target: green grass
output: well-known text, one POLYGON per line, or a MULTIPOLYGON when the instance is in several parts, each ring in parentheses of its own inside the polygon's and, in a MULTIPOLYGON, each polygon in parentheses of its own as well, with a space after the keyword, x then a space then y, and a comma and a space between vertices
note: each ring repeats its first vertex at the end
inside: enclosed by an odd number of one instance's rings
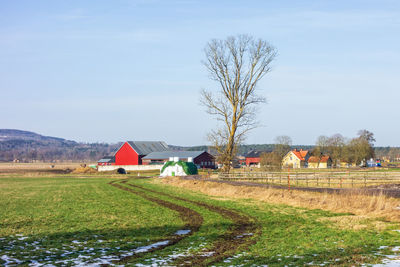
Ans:
POLYGON ((88 256, 92 253, 108 255, 123 250, 127 251, 139 246, 146 245, 182 228, 183 223, 177 216, 176 212, 157 206, 150 202, 132 194, 114 188, 107 184, 110 180, 105 178, 0 178, 0 248, 10 248, 10 252, 3 249, 0 254, 5 253, 18 259, 28 259, 43 260, 51 262, 57 259, 73 258, 80 254, 88 256), (73 253, 66 257, 60 256, 68 251, 73 253), (85 247, 94 249, 89 251, 85 247), (52 255, 49 259, 47 254, 52 255))
POLYGON ((318 210, 310 210, 282 205, 270 204, 252 200, 215 200, 198 193, 183 192, 179 189, 169 186, 148 184, 144 181, 134 181, 149 187, 173 194, 237 210, 257 218, 263 229, 262 234, 257 243, 244 253, 239 253, 240 257, 228 261, 226 265, 237 265, 245 263, 249 265, 269 264, 269 266, 300 265, 309 263, 320 264, 351 265, 358 262, 378 262, 380 253, 393 254, 388 247, 385 252, 378 249, 382 246, 392 247, 400 245, 400 234, 394 230, 399 229, 399 224, 379 221, 387 226, 386 230, 376 230, 373 226, 377 220, 371 219, 365 219, 366 228, 358 231, 342 229, 323 219, 346 215, 350 214, 341 214, 318 210))
MULTIPOLYGON (((159 206, 134 194, 115 188, 107 184, 111 179, 103 177, 75 178, 71 175, 66 176, 39 178, 0 178, 0 257, 6 255, 20 260, 27 264, 29 259, 45 263, 57 263, 60 259, 65 264, 72 264, 79 255, 92 258, 129 252, 138 247, 150 244, 167 236, 182 228, 184 224, 175 212, 159 206)), ((398 224, 367 218, 362 221, 364 228, 360 230, 355 230, 335 224, 331 219, 340 216, 352 217, 350 214, 341 214, 318 210, 312 210, 268 203, 252 200, 235 200, 216 198, 174 187, 151 182, 152 180, 136 179, 128 182, 158 191, 235 210, 255 218, 262 229, 262 234, 256 238, 257 242, 246 251, 237 251, 237 255, 216 265, 240 265, 299 266, 311 263, 350 266, 354 264, 379 262, 381 254, 395 254, 389 249, 400 244, 400 233, 392 230, 400 229, 398 224), (377 223, 386 227, 374 228, 377 223), (388 248, 380 249, 381 245, 388 248)), ((214 212, 187 202, 149 192, 149 195, 193 209, 203 216, 204 221, 199 231, 176 244, 138 259, 132 263, 149 264, 158 260, 160 264, 173 255, 196 252, 205 247, 211 247, 213 242, 228 229, 232 222, 214 212)))

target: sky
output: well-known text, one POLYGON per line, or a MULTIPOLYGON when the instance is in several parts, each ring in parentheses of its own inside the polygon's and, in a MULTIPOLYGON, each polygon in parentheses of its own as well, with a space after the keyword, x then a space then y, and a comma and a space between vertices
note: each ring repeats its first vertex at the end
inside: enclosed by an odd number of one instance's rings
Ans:
POLYGON ((222 39, 240 34, 247 34, 267 41, 276 48, 278 53, 271 70, 258 84, 259 94, 267 98, 267 103, 260 106, 257 116, 261 126, 248 134, 246 144, 272 143, 277 135, 289 135, 295 144, 314 144, 318 136, 339 133, 346 137, 355 137, 360 128, 374 132, 377 146, 400 146, 400 0, 318 0, 280 1, 224 0, 218 1, 198 0, 75 0, 63 1, 41 0, 0 0, 0 128, 25 130, 82 142, 116 142, 128 140, 162 140, 175 145, 194 145, 207 144, 206 134, 216 126, 216 120, 206 113, 199 100, 201 89, 217 91, 219 85, 211 80, 202 62, 205 58, 204 48, 211 39, 222 39))

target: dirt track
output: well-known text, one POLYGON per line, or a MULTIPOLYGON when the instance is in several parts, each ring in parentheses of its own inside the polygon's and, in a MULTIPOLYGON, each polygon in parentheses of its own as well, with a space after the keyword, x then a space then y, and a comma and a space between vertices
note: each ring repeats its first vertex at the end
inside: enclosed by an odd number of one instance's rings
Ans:
POLYGON ((202 251, 201 254, 197 254, 179 258, 174 262, 176 265, 185 266, 204 266, 221 261, 223 259, 234 255, 239 249, 244 250, 249 246, 256 242, 255 238, 261 233, 261 227, 256 223, 254 219, 249 216, 240 213, 236 211, 212 205, 175 196, 165 193, 156 191, 139 186, 130 184, 127 184, 127 180, 122 182, 132 187, 141 189, 149 192, 187 202, 207 209, 213 212, 215 212, 231 220, 233 224, 224 235, 220 237, 214 242, 212 247, 206 251, 202 251), (205 257, 208 253, 211 257, 205 257))
POLYGON ((115 187, 123 190, 140 196, 159 205, 178 212, 183 221, 187 224, 183 227, 191 231, 187 234, 183 235, 171 235, 162 240, 158 240, 158 242, 169 241, 168 244, 158 246, 143 253, 134 254, 131 256, 126 257, 117 262, 121 264, 127 263, 133 259, 142 257, 145 254, 153 252, 175 244, 184 238, 198 231, 203 222, 203 217, 197 212, 191 209, 163 200, 150 196, 140 191, 133 190, 119 184, 120 180, 116 180, 109 183, 111 185, 115 187))
MULTIPOLYGON (((239 250, 243 251, 249 246, 255 243, 255 238, 261 233, 261 229, 254 219, 249 216, 245 215, 233 210, 211 205, 206 203, 175 196, 128 183, 128 179, 124 180, 119 180, 108 183, 115 187, 138 195, 157 204, 179 212, 180 215, 185 222, 187 222, 186 228, 191 230, 191 234, 197 231, 203 223, 203 219, 201 215, 195 211, 168 201, 157 198, 157 195, 166 197, 193 204, 202 207, 219 214, 231 220, 233 223, 226 233, 215 240, 210 248, 194 255, 179 257, 171 265, 188 266, 204 266, 218 262, 228 257, 235 255, 239 250)), ((166 245, 155 248, 146 252, 153 252, 175 244, 189 235, 164 238, 171 241, 166 245)), ((132 256, 122 259, 119 263, 127 263, 132 260, 143 256, 143 254, 135 254, 132 256)))

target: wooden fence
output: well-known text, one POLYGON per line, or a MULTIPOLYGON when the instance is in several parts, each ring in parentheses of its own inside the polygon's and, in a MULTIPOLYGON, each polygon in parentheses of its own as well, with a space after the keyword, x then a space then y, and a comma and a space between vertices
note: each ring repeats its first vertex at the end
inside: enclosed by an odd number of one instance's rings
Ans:
POLYGON ((284 172, 246 172, 224 173, 219 173, 218 178, 223 180, 240 181, 247 181, 272 184, 287 185, 288 187, 292 186, 311 187, 345 188, 366 187, 375 185, 400 183, 400 172, 384 171, 348 171, 314 172, 299 172, 292 170, 284 172))

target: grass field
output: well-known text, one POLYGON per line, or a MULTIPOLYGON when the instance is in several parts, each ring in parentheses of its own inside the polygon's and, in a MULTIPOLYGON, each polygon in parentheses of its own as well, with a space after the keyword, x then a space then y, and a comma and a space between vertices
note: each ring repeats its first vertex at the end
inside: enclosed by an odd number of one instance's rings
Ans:
POLYGON ((238 198, 226 196, 214 196, 161 182, 159 178, 147 179, 121 179, 119 175, 112 178, 106 176, 69 174, 40 177, 14 177, 1 176, 0 181, 0 266, 17 264, 38 266, 42 264, 65 265, 107 264, 112 265, 126 264, 139 266, 148 265, 178 265, 257 266, 265 264, 269 266, 334 265, 346 266, 378 263, 387 255, 395 255, 400 245, 400 223, 377 217, 357 216, 350 213, 326 211, 258 200, 253 198, 238 198))

